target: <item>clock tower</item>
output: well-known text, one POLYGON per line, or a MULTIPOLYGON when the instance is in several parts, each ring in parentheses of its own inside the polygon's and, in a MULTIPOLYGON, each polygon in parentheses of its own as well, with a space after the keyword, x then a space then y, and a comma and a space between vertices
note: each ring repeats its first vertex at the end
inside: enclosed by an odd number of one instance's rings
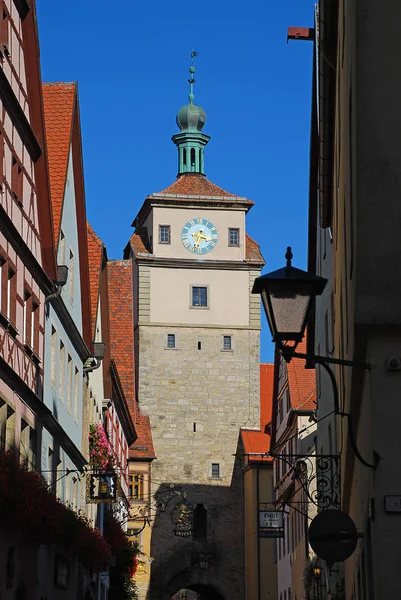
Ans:
POLYGON ((178 173, 176 181, 165 189, 146 198, 134 221, 135 230, 125 251, 125 258, 132 258, 134 290, 136 393, 141 412, 149 414, 156 457, 152 467, 152 494, 161 499, 170 497, 172 491, 178 492, 167 504, 164 512, 152 516, 152 566, 149 596, 151 600, 167 600, 181 589, 197 590, 206 597, 244 600, 244 515, 241 461, 236 455, 239 431, 242 426, 259 428, 259 361, 260 307, 258 297, 251 294, 254 279, 259 275, 264 262, 257 243, 246 234, 245 219, 254 202, 246 198, 227 192, 207 179, 204 173, 204 150, 210 138, 202 132, 206 119, 205 111, 194 103, 193 87, 195 67, 191 65, 189 103, 181 108, 177 115, 178 133, 171 138, 178 148, 178 173), (184 500, 187 527, 181 531, 174 518, 184 500))

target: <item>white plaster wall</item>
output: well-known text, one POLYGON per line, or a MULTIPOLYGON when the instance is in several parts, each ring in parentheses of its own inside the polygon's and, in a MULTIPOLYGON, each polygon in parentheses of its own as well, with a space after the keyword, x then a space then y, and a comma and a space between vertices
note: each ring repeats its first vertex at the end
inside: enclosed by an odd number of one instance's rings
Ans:
POLYGON ((241 271, 192 269, 150 268, 150 320, 154 323, 179 323, 196 325, 249 326, 249 271, 241 271), (208 286, 209 308, 191 307, 191 286, 208 286))
MULTIPOLYGON (((72 153, 70 148, 66 183, 61 221, 61 229, 65 236, 65 255, 63 263, 69 266, 69 256, 71 250, 74 256, 74 265, 73 274, 69 271, 67 284, 63 287, 61 296, 75 323, 79 331, 82 333, 82 313, 80 283, 80 272, 77 221, 72 153), (74 292, 73 299, 71 300, 69 291, 70 290, 70 277, 74 277, 74 292)), ((58 264, 62 264, 60 261, 60 244, 58 250, 58 264)))
POLYGON ((158 257, 189 259, 194 261, 215 260, 243 261, 245 257, 245 210, 236 209, 220 210, 209 207, 189 208, 177 208, 154 206, 153 211, 153 220, 148 219, 147 226, 153 225, 153 232, 148 231, 153 237, 153 253, 158 257), (206 218, 216 227, 218 235, 218 242, 214 249, 200 258, 185 249, 181 241, 181 231, 186 222, 197 217, 206 218), (159 244, 159 225, 171 225, 171 244, 159 244), (228 228, 238 228, 240 232, 240 247, 228 247, 228 228))

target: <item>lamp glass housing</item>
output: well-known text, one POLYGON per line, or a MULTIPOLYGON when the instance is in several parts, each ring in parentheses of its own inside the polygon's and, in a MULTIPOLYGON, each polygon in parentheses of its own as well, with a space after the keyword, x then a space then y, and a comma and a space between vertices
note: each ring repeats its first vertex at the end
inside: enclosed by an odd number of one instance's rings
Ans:
POLYGON ((297 345, 303 338, 310 310, 313 305, 314 298, 322 293, 328 280, 291 266, 291 264, 286 264, 288 266, 255 279, 252 293, 260 293, 273 340, 280 343, 293 342, 297 345))

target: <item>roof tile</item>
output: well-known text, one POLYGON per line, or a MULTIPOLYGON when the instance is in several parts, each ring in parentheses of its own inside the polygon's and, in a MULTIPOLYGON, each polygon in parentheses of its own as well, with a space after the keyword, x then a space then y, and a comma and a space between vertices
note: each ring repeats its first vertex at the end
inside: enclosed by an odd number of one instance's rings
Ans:
POLYGON ((43 83, 43 89, 44 112, 45 120, 47 151, 48 155, 50 186, 53 216, 54 237, 56 245, 58 245, 61 218, 68 164, 73 119, 74 103, 76 96, 76 83, 59 83, 43 83))
POLYGON ((274 364, 268 363, 260 363, 260 421, 262 431, 267 424, 271 422, 272 418, 273 389, 274 381, 274 364))
POLYGON ((247 454, 249 462, 272 462, 272 456, 262 456, 270 450, 270 435, 260 431, 241 429, 241 435, 245 454, 247 454))
MULTIPOLYGON (((305 369, 305 359, 294 358, 287 365, 287 369, 290 394, 290 400, 292 408, 298 410, 316 410, 316 386, 315 371, 312 369, 305 369)), ((306 335, 303 340, 297 347, 297 352, 306 353, 306 335)))
POLYGON ((183 195, 212 196, 226 196, 235 197, 235 195, 224 190, 207 179, 204 175, 197 173, 187 173, 179 176, 174 183, 158 193, 168 195, 170 194, 175 195, 183 195))
POLYGON ((130 458, 144 459, 151 459, 156 458, 153 445, 149 416, 143 414, 139 412, 137 418, 135 425, 138 438, 131 447, 130 450, 130 458))
POLYGON ((100 275, 101 271, 104 246, 101 240, 96 234, 88 222, 87 223, 88 260, 89 262, 89 273, 90 293, 92 336, 93 341, 95 338, 95 330, 99 296, 100 275))

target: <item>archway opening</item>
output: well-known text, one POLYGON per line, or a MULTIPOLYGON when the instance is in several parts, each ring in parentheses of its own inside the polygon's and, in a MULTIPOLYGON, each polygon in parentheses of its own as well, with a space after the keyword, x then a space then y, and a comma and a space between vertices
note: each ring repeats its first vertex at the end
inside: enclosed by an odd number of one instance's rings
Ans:
POLYGON ((178 592, 172 596, 171 600, 224 600, 224 596, 213 587, 201 584, 192 584, 183 589, 178 592))

